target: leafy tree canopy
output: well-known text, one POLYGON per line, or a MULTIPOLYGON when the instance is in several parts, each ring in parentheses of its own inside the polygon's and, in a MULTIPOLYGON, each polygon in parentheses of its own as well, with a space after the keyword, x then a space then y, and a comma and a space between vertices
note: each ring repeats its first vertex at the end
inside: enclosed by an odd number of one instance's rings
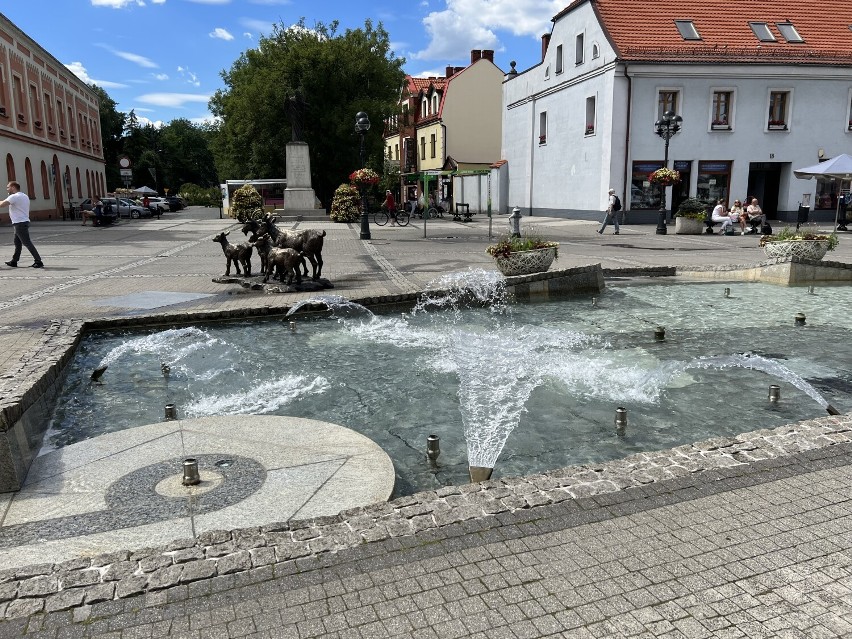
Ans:
POLYGON ((261 38, 257 47, 244 52, 222 76, 226 88, 216 92, 209 104, 212 113, 220 119, 213 146, 218 172, 223 179, 247 179, 285 177, 285 147, 292 137, 287 100, 298 91, 306 102, 301 124, 303 139, 308 142, 311 156, 312 184, 321 201, 329 203, 336 187, 359 165, 360 136, 354 133, 355 113, 365 111, 371 119, 372 128, 365 138, 369 166, 382 173, 382 131, 384 118, 396 112, 400 88, 404 80, 403 59, 395 57, 390 48, 389 35, 380 24, 376 28, 368 19, 362 28, 337 32, 338 22, 327 25, 320 23, 308 30, 303 19, 293 27, 276 26, 270 36, 261 38))

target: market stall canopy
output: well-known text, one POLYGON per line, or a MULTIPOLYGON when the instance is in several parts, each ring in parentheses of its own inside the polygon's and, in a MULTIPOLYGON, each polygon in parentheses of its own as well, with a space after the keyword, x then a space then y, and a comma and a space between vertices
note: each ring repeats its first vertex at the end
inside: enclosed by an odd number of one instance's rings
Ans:
POLYGON ((148 195, 157 194, 157 191, 146 186, 145 186, 132 190, 133 193, 143 195, 148 195))
MULTIPOLYGON (((815 165, 800 169, 794 170, 794 176, 800 179, 823 178, 830 178, 839 181, 838 190, 842 189, 842 182, 845 180, 852 180, 852 156, 845 154, 840 155, 815 165)), ((838 226, 839 214, 842 199, 838 196, 838 203, 835 218, 835 230, 838 226)))

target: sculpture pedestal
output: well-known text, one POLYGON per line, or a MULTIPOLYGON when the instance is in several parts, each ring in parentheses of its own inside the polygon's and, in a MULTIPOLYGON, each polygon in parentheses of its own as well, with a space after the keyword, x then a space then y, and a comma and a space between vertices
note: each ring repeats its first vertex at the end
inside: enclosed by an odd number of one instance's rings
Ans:
POLYGON ((282 217, 293 217, 297 219, 304 219, 308 218, 321 219, 326 219, 325 210, 317 208, 317 201, 314 191, 311 186, 311 177, 309 151, 309 145, 304 142, 289 142, 286 146, 286 179, 287 185, 283 193, 284 205, 283 211, 277 209, 275 213, 282 217))

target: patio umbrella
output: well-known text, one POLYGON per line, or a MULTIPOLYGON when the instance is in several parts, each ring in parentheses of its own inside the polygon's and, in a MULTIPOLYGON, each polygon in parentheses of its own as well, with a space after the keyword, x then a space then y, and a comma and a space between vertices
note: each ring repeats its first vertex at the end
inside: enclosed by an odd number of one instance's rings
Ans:
POLYGON ((157 194, 157 191, 146 186, 144 186, 133 190, 133 193, 143 195, 157 194))
POLYGON ((822 178, 831 178, 839 182, 838 189, 838 205, 836 210, 835 223, 835 229, 837 228, 841 203, 840 193, 840 188, 844 180, 852 180, 852 156, 846 154, 842 154, 823 162, 812 166, 794 170, 794 176, 800 179, 822 178))

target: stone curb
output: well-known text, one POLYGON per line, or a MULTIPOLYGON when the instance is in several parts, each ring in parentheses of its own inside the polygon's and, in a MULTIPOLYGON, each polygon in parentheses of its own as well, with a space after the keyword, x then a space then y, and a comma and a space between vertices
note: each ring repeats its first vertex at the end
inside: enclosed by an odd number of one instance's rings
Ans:
POLYGON ((342 512, 334 516, 227 531, 207 531, 195 539, 176 540, 163 547, 110 553, 53 564, 42 564, 0 571, 0 618, 11 619, 71 609, 84 618, 90 604, 148 594, 205 579, 266 568, 261 580, 299 571, 304 559, 352 548, 368 543, 410 536, 427 529, 441 529, 469 519, 486 518, 619 491, 708 471, 720 471, 762 460, 776 459, 801 452, 852 442, 852 414, 808 420, 771 429, 761 429, 733 437, 717 437, 663 451, 640 453, 606 463, 572 466, 537 475, 501 478, 476 484, 450 486, 342 512))

